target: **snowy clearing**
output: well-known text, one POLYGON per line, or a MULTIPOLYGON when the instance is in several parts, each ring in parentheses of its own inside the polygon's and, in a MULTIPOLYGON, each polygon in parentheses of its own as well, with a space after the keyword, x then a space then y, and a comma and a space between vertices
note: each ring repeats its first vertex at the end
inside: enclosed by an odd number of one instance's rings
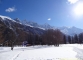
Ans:
POLYGON ((40 46, 36 46, 32 47, 34 46, 26 47, 14 47, 14 50, 13 51, 9 50, 12 48, 8 47, 0 47, 0 60, 83 60, 83 45, 77 44, 68 44, 64 45, 60 45, 60 47, 50 46, 42 46, 38 45, 40 46))

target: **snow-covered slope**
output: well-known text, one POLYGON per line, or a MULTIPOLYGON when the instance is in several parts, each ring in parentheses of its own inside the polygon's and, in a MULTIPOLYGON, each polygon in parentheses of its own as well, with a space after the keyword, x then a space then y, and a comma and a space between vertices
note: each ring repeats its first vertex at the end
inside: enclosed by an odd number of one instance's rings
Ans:
POLYGON ((29 21, 24 20, 23 22, 22 20, 22 23, 27 25, 32 26, 36 28, 39 28, 44 30, 47 29, 53 29, 54 27, 50 25, 47 23, 46 23, 42 25, 39 24, 35 22, 29 21))
POLYGON ((83 29, 77 28, 73 26, 74 27, 64 27, 66 26, 62 27, 56 27, 52 26, 47 23, 46 23, 42 25, 40 25, 34 22, 30 21, 27 21, 25 20, 21 23, 29 25, 30 26, 31 26, 45 30, 46 29, 58 29, 63 33, 67 35, 70 35, 79 34, 83 32, 83 29))
POLYGON ((14 19, 12 19, 9 17, 0 15, 0 21, 4 23, 7 27, 13 30, 17 29, 15 28, 21 29, 27 32, 27 31, 33 33, 37 33, 38 34, 42 33, 42 32, 44 29, 37 26, 35 25, 38 25, 34 23, 34 25, 32 22, 32 24, 28 22, 27 24, 27 22, 23 24, 23 22, 22 24, 18 18, 14 19), (36 27, 35 28, 35 26, 36 26, 36 27))
MULTIPOLYGON (((5 20, 6 22, 9 22, 12 21, 12 22, 16 22, 16 23, 22 24, 22 25, 28 26, 32 28, 37 28, 42 30, 45 30, 45 29, 60 29, 61 32, 67 35, 74 35, 74 34, 79 34, 83 32, 83 29, 77 28, 76 27, 54 27, 54 26, 52 26, 46 23, 42 25, 40 25, 34 22, 28 21, 27 20, 24 20, 24 21, 20 22, 20 20, 18 18, 17 19, 12 19, 10 17, 7 17, 7 16, 2 16, 1 14, 0 16, 2 20, 5 20), (11 20, 9 21, 9 20, 11 20), (8 21, 7 20, 8 20, 8 21)), ((11 25, 13 23, 9 24, 11 29, 11 25)))
POLYGON ((23 24, 27 24, 34 27, 39 28, 40 26, 40 29, 45 29, 43 30, 48 29, 58 29, 63 33, 67 35, 70 35, 79 34, 83 32, 83 29, 77 28, 73 26, 74 27, 64 27, 66 26, 62 27, 55 27, 50 25, 46 23, 42 25, 40 25, 34 22, 28 21, 26 21, 28 22, 23 24))
MULTIPOLYGON (((0 45, 6 46, 7 45, 11 45, 10 41, 11 43, 11 40, 13 44, 14 42, 17 46, 19 41, 20 46, 21 45, 23 41, 27 40, 31 45, 33 43, 29 41, 33 41, 36 35, 37 36, 41 36, 44 32, 45 30, 40 28, 34 27, 28 24, 25 24, 21 23, 19 19, 18 18, 14 19, 10 19, 12 18, 5 16, 1 16, 0 14, 0 45), (10 44, 5 44, 8 42, 10 44), (17 43, 17 41, 18 41, 18 42, 17 43)), ((35 40, 36 40, 36 39, 35 38, 35 40)))
POLYGON ((64 27, 66 26, 62 27, 55 27, 50 25, 46 23, 42 25, 40 25, 34 22, 28 21, 30 22, 25 23, 28 24, 34 27, 38 28, 39 27, 43 29, 58 29, 63 33, 67 35, 70 35, 79 34, 83 32, 83 29, 78 28, 73 26, 74 27, 64 27))
POLYGON ((8 20, 7 19, 12 21, 15 22, 16 22, 16 21, 7 16, 4 16, 0 15, 0 19, 4 20, 8 20))
POLYGON ((6 19, 13 20, 9 17, 0 15, 0 17, 4 20, 6 19))
POLYGON ((74 27, 59 27, 57 28, 61 30, 60 31, 67 35, 70 35, 79 34, 83 32, 83 29, 77 28, 73 26, 74 27))
POLYGON ((67 44, 65 45, 61 45, 60 47, 50 46, 40 46, 42 45, 38 46, 36 46, 32 47, 34 46, 26 47, 14 47, 14 50, 12 51, 11 52, 10 47, 0 47, 0 60, 83 60, 83 47, 82 49, 83 45, 73 44, 69 45, 71 44, 67 44), (80 47, 82 48, 79 48, 80 47))

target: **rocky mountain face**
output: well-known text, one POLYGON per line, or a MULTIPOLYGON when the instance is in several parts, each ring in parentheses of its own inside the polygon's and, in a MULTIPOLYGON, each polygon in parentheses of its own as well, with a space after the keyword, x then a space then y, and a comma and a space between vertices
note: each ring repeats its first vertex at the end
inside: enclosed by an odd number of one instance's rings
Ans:
POLYGON ((25 24, 25 25, 21 23, 19 23, 21 22, 17 19, 14 20, 8 17, 4 16, 0 16, 0 45, 7 45, 5 46, 10 45, 12 45, 14 42, 14 44, 18 44, 19 41, 19 44, 22 44, 23 41, 30 40, 28 37, 30 37, 30 35, 42 35, 44 31, 44 30, 30 26, 29 26, 25 24))
POLYGON ((66 35, 71 35, 72 36, 76 34, 79 34, 83 32, 83 29, 78 28, 73 26, 74 27, 64 27, 66 26, 60 27, 55 27, 50 25, 46 23, 42 25, 40 25, 34 22, 28 21, 26 21, 23 23, 34 27, 44 29, 42 30, 51 29, 58 29, 63 33, 66 35))
POLYGON ((77 28, 73 26, 74 27, 58 27, 58 29, 66 35, 68 35, 72 36, 76 34, 79 34, 83 32, 83 29, 77 28))
POLYGON ((35 42, 37 44, 39 40, 39 43, 41 39, 41 35, 48 29, 54 29, 52 30, 58 29, 63 33, 66 35, 72 35, 70 36, 77 34, 79 34, 83 32, 83 29, 81 29, 74 27, 69 27, 71 28, 65 27, 55 27, 48 25, 50 24, 45 23, 44 25, 40 25, 34 22, 26 21, 25 19, 22 23, 18 18, 14 19, 10 19, 12 18, 5 16, 1 16, 0 14, 0 45, 6 46, 4 45, 8 46, 7 45, 9 46, 15 44, 15 45, 19 45, 23 43, 23 41, 28 41, 30 45, 31 44, 35 44, 32 42, 35 42), (37 41, 35 41, 36 39, 37 41))

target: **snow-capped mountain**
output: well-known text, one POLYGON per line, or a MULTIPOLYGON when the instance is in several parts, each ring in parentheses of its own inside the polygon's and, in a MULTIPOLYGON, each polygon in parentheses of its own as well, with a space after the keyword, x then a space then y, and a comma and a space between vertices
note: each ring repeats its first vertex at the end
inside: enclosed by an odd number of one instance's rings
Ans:
POLYGON ((83 29, 77 28, 73 26, 74 27, 59 27, 57 28, 61 30, 60 31, 67 35, 70 35, 79 34, 83 32, 83 29))
POLYGON ((42 34, 48 29, 58 29, 62 32, 67 35, 71 35, 78 34, 82 32, 83 32, 83 29, 81 29, 74 27, 69 27, 71 28, 65 27, 54 27, 46 23, 44 25, 40 25, 34 22, 26 21, 21 22, 18 18, 14 19, 10 19, 12 18, 5 16, 1 16, 0 14, 0 45, 6 46, 7 44, 9 46, 13 44, 17 45, 21 45, 23 41, 27 41, 31 44, 38 43, 38 41, 42 41, 42 34))
POLYGON ((24 20, 23 22, 22 20, 22 23, 27 25, 32 26, 36 28, 39 28, 44 30, 49 29, 54 29, 54 27, 50 25, 47 23, 46 23, 42 25, 39 24, 35 22, 29 21, 24 20))
POLYGON ((50 25, 46 23, 42 25, 40 25, 34 22, 28 21, 30 22, 26 21, 28 22, 25 24, 27 24, 34 27, 38 28, 39 27, 45 30, 48 29, 58 29, 63 33, 67 35, 71 35, 71 36, 75 34, 79 34, 83 32, 83 29, 77 28, 73 26, 74 27, 64 27, 66 26, 62 27, 55 27, 50 25))
POLYGON ((32 41, 36 40, 35 37, 36 36, 41 36, 44 32, 44 30, 39 28, 36 28, 28 24, 22 24, 19 20, 18 18, 14 19, 10 19, 12 18, 5 16, 1 16, 0 14, 0 45, 6 46, 7 45, 12 45, 13 44, 17 45, 22 44, 22 42, 26 40, 27 41, 31 44, 32 44, 31 40, 34 40, 32 41), (18 43, 19 41, 19 44, 18 43))
POLYGON ((36 24, 35 23, 33 24, 28 24, 30 22, 27 23, 26 21, 27 24, 26 24, 21 23, 19 19, 18 18, 14 19, 12 19, 9 17, 0 15, 0 21, 3 23, 9 28, 13 30, 17 30, 15 28, 16 26, 19 30, 20 29, 27 31, 31 31, 33 33, 37 33, 37 34, 41 32, 38 32, 42 30, 43 29, 38 29, 36 24), (34 27, 35 26, 37 27, 34 27), (37 32, 37 30, 38 30, 38 31, 37 32))
POLYGON ((11 29, 16 30, 12 28, 14 25, 16 23, 20 24, 20 25, 27 26, 29 27, 32 28, 32 29, 28 29, 28 30, 26 29, 26 27, 22 27, 18 29, 23 29, 24 28, 24 30, 27 30, 27 31, 32 31, 32 32, 34 31, 38 33, 39 31, 35 31, 34 29, 46 30, 46 29, 59 29, 63 33, 67 35, 74 35, 74 34, 78 34, 83 32, 83 29, 77 28, 76 27, 55 27, 48 24, 48 23, 45 23, 46 24, 40 25, 38 23, 35 22, 31 22, 31 21, 24 20, 21 23, 20 20, 17 18, 16 19, 12 19, 10 17, 7 17, 7 16, 2 16, 2 15, 0 15, 0 18, 6 24, 6 26, 10 27, 11 29), (8 24, 8 23, 10 23, 8 24), (33 29, 33 30, 32 29, 33 29))

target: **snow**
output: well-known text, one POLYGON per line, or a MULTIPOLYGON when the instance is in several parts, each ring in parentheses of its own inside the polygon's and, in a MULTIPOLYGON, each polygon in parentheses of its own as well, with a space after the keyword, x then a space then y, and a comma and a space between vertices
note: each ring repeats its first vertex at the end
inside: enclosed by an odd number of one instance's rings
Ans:
POLYGON ((83 58, 83 45, 81 44, 82 45, 78 44, 65 44, 67 45, 63 44, 65 45, 60 45, 59 47, 51 46, 40 46, 42 45, 36 46, 22 47, 14 47, 14 50, 13 51, 9 49, 12 49, 9 47, 0 47, 0 60, 79 60, 77 59, 82 60, 83 58))
MULTIPOLYGON (((2 20, 6 20, 7 19, 17 23, 21 24, 23 23, 17 22, 11 18, 7 16, 4 16, 0 15, 0 18, 1 16, 2 20)), ((27 26, 33 27, 35 27, 29 24, 24 24, 27 26)), ((43 30, 46 30, 43 28, 37 27, 43 30)), ((33 22, 32 24, 34 24, 33 22)))
POLYGON ((2 19, 3 20, 8 20, 6 19, 13 21, 11 22, 15 22, 21 24, 23 23, 17 22, 11 18, 7 16, 4 16, 0 15, 0 16, 2 19))
POLYGON ((24 25, 28 26, 38 28, 44 30, 46 29, 41 27, 37 27, 30 25, 29 23, 24 25))
POLYGON ((34 27, 28 24, 24 24, 27 26, 34 27))
POLYGON ((6 18, 10 20, 13 20, 9 17, 0 15, 0 17, 4 20, 6 18))
POLYGON ((76 34, 79 34, 83 32, 83 29, 78 28, 73 26, 74 27, 68 27, 62 26, 64 27, 59 27, 57 28, 61 30, 60 31, 67 35, 71 35, 72 36, 76 34))
POLYGON ((45 28, 39 27, 37 28, 44 30, 45 30, 45 28))
MULTIPOLYGON (((14 20, 7 16, 4 16, 0 15, 0 16, 2 19, 2 21, 10 20, 10 21, 15 22, 22 25, 23 24, 27 26, 29 26, 33 28, 33 27, 38 28, 43 30, 50 29, 58 29, 63 33, 67 35, 73 36, 73 35, 82 33, 83 31, 83 29, 77 28, 73 26, 74 27, 68 27, 62 26, 64 27, 58 27, 50 26, 50 25, 46 23, 42 25, 40 25, 34 22, 29 21, 25 21, 25 23, 21 22, 18 22, 14 20)), ((12 27, 10 25, 10 29, 12 29, 12 27)), ((9 21, 10 24, 11 25, 11 23, 9 21)))

